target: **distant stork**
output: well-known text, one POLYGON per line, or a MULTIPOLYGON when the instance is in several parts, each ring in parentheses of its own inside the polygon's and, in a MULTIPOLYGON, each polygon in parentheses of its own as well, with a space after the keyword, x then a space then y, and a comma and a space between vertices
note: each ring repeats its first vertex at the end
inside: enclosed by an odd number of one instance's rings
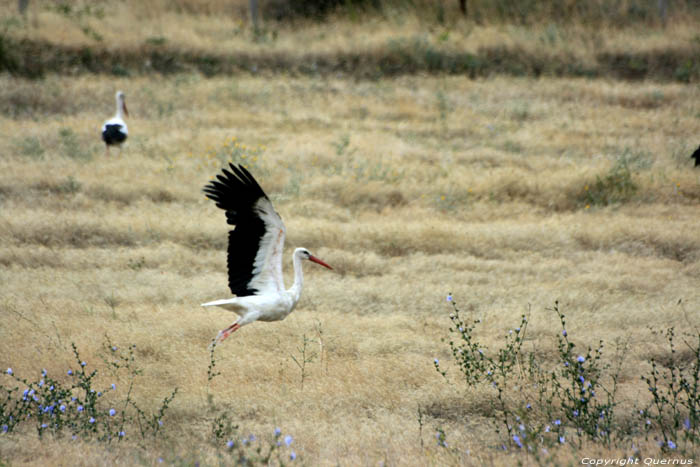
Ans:
POLYGON ((229 287, 235 297, 205 303, 201 306, 217 306, 237 314, 239 318, 227 328, 219 332, 214 342, 219 343, 244 325, 257 321, 273 321, 282 320, 292 312, 300 298, 303 285, 302 260, 309 260, 330 269, 329 265, 314 256, 306 248, 296 248, 292 256, 295 276, 292 287, 285 290, 282 269, 282 256, 286 231, 283 221, 260 186, 246 168, 229 164, 231 172, 225 169, 204 188, 205 195, 215 202, 216 206, 226 211, 227 224, 236 226, 234 230, 229 231, 227 267, 229 287))
POLYGON ((128 129, 123 117, 128 115, 128 110, 126 106, 124 93, 121 91, 117 91, 115 96, 116 102, 116 112, 115 116, 105 121, 102 127, 102 138, 106 145, 106 155, 109 156, 109 147, 113 145, 120 146, 127 139, 128 133, 128 129))
POLYGON ((695 159, 695 161, 694 166, 696 167, 700 166, 700 147, 698 147, 695 151, 690 157, 695 159))

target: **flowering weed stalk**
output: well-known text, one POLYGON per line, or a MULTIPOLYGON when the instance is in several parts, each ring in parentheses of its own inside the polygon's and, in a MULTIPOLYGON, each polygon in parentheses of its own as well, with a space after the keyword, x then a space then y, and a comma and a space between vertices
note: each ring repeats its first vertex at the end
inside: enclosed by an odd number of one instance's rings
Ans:
POLYGON ((662 365, 654 359, 649 360, 652 366, 651 373, 640 377, 646 384, 652 400, 638 412, 647 438, 653 436, 661 448, 666 451, 678 449, 682 451, 689 451, 700 443, 700 431, 698 427, 700 420, 700 332, 695 337, 695 344, 684 342, 688 349, 688 358, 680 358, 674 341, 676 337, 674 328, 670 328, 664 333, 670 348, 670 359, 662 365))
POLYGON ((133 345, 127 354, 121 354, 110 343, 106 346, 113 355, 106 360, 107 368, 112 371, 128 369, 130 378, 126 399, 120 400, 116 395, 118 385, 114 383, 101 390, 95 387, 95 379, 99 370, 93 369, 82 359, 76 346, 72 344, 76 366, 67 370, 63 376, 52 376, 44 369, 34 382, 21 377, 13 371, 6 372, 4 378, 15 382, 9 385, 0 380, 0 425, 3 433, 15 431, 22 425, 34 425, 40 437, 48 433, 59 436, 66 430, 74 436, 94 438, 103 442, 120 441, 135 433, 139 432, 143 440, 149 434, 156 435, 162 425, 162 420, 177 391, 165 398, 159 410, 154 414, 149 414, 140 408, 131 396, 134 380, 139 371, 133 364, 133 345))

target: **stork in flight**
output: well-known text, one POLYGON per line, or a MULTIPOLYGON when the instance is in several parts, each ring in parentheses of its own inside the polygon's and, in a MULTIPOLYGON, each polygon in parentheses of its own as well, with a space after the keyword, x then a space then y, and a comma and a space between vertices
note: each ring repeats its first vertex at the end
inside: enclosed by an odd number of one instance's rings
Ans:
POLYGON ((285 289, 282 270, 282 256, 286 231, 283 221, 260 186, 246 168, 229 164, 231 172, 225 169, 217 177, 204 187, 205 196, 214 201, 218 207, 226 211, 227 224, 236 226, 229 233, 227 266, 229 287, 235 297, 205 303, 201 306, 217 306, 237 314, 239 318, 229 327, 220 331, 213 343, 219 343, 244 325, 257 321, 275 321, 284 319, 292 312, 300 298, 303 285, 302 260, 309 260, 330 269, 329 265, 314 256, 306 248, 296 248, 293 254, 294 282, 291 288, 285 289))
POLYGON ((105 121, 102 127, 102 138, 106 145, 106 155, 109 156, 109 146, 116 145, 121 148, 121 144, 127 139, 128 133, 128 129, 123 117, 128 115, 128 110, 126 106, 124 93, 121 91, 117 91, 115 96, 116 102, 116 112, 115 116, 105 121))

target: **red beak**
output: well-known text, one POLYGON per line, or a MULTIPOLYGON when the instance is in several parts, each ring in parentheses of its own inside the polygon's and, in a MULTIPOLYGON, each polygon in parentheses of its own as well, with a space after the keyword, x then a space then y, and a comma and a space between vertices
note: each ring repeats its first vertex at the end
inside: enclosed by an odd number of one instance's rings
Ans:
POLYGON ((310 255, 309 258, 310 261, 314 262, 323 266, 331 270, 333 270, 334 269, 323 261, 317 258, 312 255, 310 255))

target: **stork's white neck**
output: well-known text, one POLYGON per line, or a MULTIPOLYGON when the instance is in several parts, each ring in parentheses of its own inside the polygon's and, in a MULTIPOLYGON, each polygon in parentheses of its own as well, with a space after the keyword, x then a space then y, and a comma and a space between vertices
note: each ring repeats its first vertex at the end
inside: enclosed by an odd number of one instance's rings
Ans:
POLYGON ((302 259, 300 249, 297 249, 293 254, 294 280, 292 287, 288 290, 295 304, 297 303, 300 298, 303 286, 303 276, 302 259))
POLYGON ((124 101, 122 97, 118 95, 116 97, 116 113, 115 117, 123 120, 124 118, 124 111, 123 113, 124 105, 124 101))

